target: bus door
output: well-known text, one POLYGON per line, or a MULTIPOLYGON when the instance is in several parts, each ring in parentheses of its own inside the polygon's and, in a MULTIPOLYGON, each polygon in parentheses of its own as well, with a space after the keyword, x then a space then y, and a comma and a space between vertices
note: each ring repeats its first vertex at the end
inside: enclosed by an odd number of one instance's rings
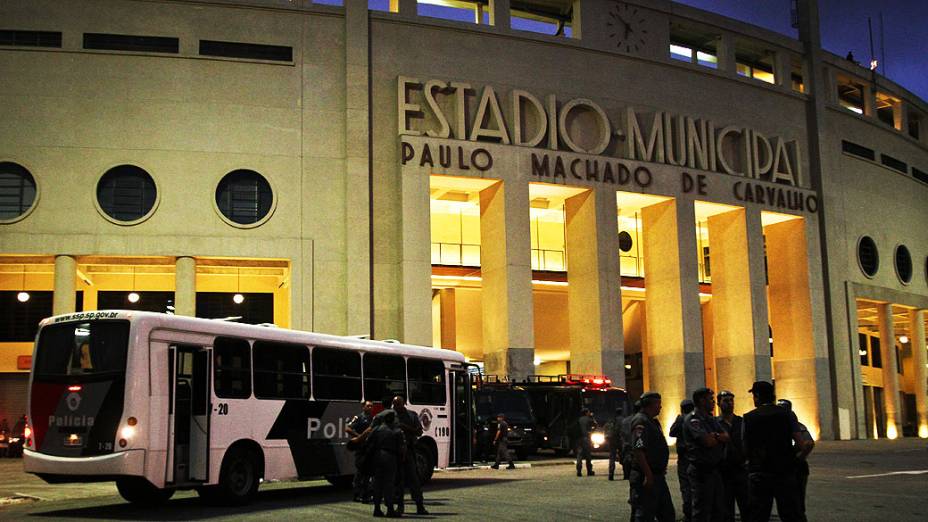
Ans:
POLYGON ((169 404, 169 424, 171 428, 169 440, 168 481, 177 484, 196 482, 208 481, 209 434, 209 416, 210 410, 209 395, 210 363, 209 350, 203 347, 187 345, 175 345, 170 347, 169 358, 171 400, 169 404))
POLYGON ((472 464, 473 432, 473 401, 471 376, 467 370, 467 366, 454 367, 450 370, 451 394, 450 404, 452 409, 451 416, 453 424, 451 432, 451 446, 452 450, 449 464, 453 466, 464 466, 472 464))

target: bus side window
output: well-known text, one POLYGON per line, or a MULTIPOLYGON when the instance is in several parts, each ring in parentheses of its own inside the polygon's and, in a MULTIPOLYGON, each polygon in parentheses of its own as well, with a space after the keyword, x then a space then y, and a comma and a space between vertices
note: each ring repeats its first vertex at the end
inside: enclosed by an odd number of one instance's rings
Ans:
POLYGON ((251 394, 251 366, 250 347, 248 341, 241 339, 218 337, 214 343, 214 384, 216 396, 222 398, 249 398, 251 394))
POLYGON ((253 347, 255 396, 260 399, 308 399, 310 394, 309 378, 310 364, 308 347, 302 345, 260 341, 255 341, 253 347))
POLYGON ((410 402, 414 404, 431 405, 444 405, 446 401, 445 370, 443 361, 437 360, 410 358, 407 363, 408 369, 410 393, 410 402))
POLYGON ((408 399, 406 383, 406 362, 402 356, 373 353, 365 353, 363 357, 364 367, 364 391, 365 399, 389 407, 393 396, 400 395, 408 399))
POLYGON ((361 376, 361 356, 359 352, 349 350, 320 347, 314 347, 312 353, 313 397, 317 400, 333 400, 360 401, 362 397, 361 376))

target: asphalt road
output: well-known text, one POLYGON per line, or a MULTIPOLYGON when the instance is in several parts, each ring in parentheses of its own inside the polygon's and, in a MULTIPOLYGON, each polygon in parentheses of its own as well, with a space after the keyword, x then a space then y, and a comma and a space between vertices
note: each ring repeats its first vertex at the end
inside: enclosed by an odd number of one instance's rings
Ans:
MULTIPOLYGON (((21 472, 18 461, 3 461, 0 465, 0 519, 139 520, 239 519, 274 520, 312 518, 327 520, 350 520, 370 517, 371 507, 350 502, 350 492, 336 489, 323 482, 264 484, 255 503, 244 508, 220 508, 203 506, 194 493, 180 493, 158 510, 139 509, 124 503, 111 484, 51 486, 21 472)), ((598 476, 577 478, 571 465, 564 459, 533 461, 533 467, 508 471, 483 469, 437 473, 425 490, 426 504, 433 515, 413 518, 452 519, 551 520, 626 520, 629 514, 627 482, 606 480, 606 462, 600 459, 594 464, 598 476)), ((809 486, 808 514, 811 521, 839 520, 843 522, 873 520, 928 521, 928 440, 908 439, 897 441, 820 442, 811 459, 812 474, 809 486)), ((668 476, 678 513, 680 504, 674 465, 668 476)))

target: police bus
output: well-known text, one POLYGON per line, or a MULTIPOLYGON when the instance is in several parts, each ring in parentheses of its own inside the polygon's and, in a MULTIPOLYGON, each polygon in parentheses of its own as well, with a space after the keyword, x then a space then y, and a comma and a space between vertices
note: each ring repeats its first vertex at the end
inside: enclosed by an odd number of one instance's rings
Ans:
POLYGON ((407 396, 409 409, 418 414, 424 430, 415 454, 421 478, 427 481, 435 467, 469 463, 471 443, 471 386, 462 355, 452 351, 213 320, 135 311, 96 311, 51 317, 42 321, 37 335, 31 372, 27 439, 24 450, 24 469, 51 483, 115 480, 120 494, 129 502, 152 503, 168 499, 176 489, 196 489, 203 498, 220 503, 246 503, 254 496, 261 481, 324 478, 333 483, 345 483, 354 473, 353 455, 347 449, 346 423, 359 412, 362 399, 384 405, 395 395, 407 396))

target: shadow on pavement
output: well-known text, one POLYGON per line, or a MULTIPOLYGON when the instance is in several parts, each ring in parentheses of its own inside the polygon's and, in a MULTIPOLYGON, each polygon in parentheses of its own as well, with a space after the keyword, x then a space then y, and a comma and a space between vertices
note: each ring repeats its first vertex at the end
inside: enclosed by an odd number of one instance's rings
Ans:
MULTIPOLYGON (((79 518, 127 520, 183 520, 238 516, 311 506, 347 502, 351 497, 350 491, 329 486, 309 486, 284 488, 260 491, 254 502, 246 506, 224 507, 208 506, 195 497, 169 501, 155 508, 135 506, 121 501, 114 504, 90 507, 33 512, 28 515, 34 517, 79 518)), ((437 497, 428 493, 454 489, 483 486, 511 481, 517 479, 493 478, 447 478, 424 488, 426 507, 430 510, 451 505, 452 499, 445 497, 437 497)), ((415 516, 415 505, 410 503, 407 493, 405 518, 431 519, 457 515, 451 512, 432 513, 425 516, 415 516)), ((372 508, 365 505, 365 511, 372 508)))

